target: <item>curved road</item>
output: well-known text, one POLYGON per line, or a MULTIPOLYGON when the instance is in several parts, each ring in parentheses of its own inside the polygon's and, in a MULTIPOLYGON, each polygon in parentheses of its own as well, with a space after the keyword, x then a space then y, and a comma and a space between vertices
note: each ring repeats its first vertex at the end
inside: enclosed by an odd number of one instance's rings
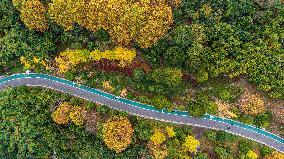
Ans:
POLYGON ((56 77, 48 75, 40 74, 16 74, 11 76, 0 78, 0 91, 10 87, 24 86, 35 86, 44 87, 70 94, 74 96, 94 102, 106 105, 110 107, 118 110, 127 112, 130 114, 150 119, 173 123, 203 127, 211 129, 220 130, 259 142, 277 150, 284 153, 284 139, 278 136, 258 128, 235 121, 229 119, 217 117, 218 116, 205 115, 201 118, 196 118, 189 116, 187 112, 181 112, 177 111, 171 112, 155 109, 154 107, 129 100, 109 94, 100 90, 95 89, 80 85, 70 81, 56 77))

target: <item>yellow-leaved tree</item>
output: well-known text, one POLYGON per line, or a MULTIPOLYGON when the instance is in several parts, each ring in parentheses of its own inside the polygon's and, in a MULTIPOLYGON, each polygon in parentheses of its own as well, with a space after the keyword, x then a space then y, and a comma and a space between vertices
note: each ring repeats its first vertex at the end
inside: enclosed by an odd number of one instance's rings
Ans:
MULTIPOLYGON (((108 31, 113 41, 122 46, 126 46, 135 41, 142 47, 149 47, 162 37, 165 32, 169 29, 173 21, 172 10, 166 1, 161 1, 157 3, 153 3, 150 1, 111 0, 105 1, 107 0, 53 0, 49 5, 48 13, 52 19, 66 30, 71 30, 74 22, 95 32, 100 29, 104 29, 108 31)), ((171 2, 175 5, 179 4, 179 0, 175 0, 171 2)))
POLYGON ((127 147, 131 142, 132 137, 134 130, 129 120, 125 117, 122 117, 118 118, 113 118, 109 120, 105 123, 103 125, 102 131, 103 135, 103 139, 107 147, 117 153, 119 153, 126 149, 127 147))
POLYGON ((193 153, 197 152, 197 148, 200 144, 200 142, 194 137, 190 135, 189 135, 185 138, 185 142, 182 144, 182 148, 184 152, 195 152, 193 153))
POLYGON ((75 23, 82 24, 84 23, 86 8, 87 10, 87 5, 86 0, 52 0, 52 1, 49 5, 48 11, 50 18, 63 27, 65 31, 71 30, 73 28, 73 24, 75 23))
POLYGON ((47 30, 48 29, 48 25, 46 13, 46 9, 44 5, 39 1, 41 0, 13 0, 13 3, 15 7, 19 10, 21 14, 20 15, 21 19, 26 26, 30 29, 35 29, 35 30, 43 32, 47 30))
POLYGON ((69 120, 69 114, 71 110, 71 107, 73 107, 66 102, 62 103, 61 103, 57 109, 53 112, 51 116, 52 116, 53 121, 58 124, 68 124, 69 120))

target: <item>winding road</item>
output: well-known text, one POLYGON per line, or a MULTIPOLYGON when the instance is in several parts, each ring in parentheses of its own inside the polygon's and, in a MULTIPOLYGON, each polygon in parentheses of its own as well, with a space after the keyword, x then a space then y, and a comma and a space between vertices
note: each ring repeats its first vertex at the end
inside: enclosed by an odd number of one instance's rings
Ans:
POLYGON ((192 117, 186 112, 177 111, 169 112, 165 110, 158 110, 152 106, 133 101, 107 93, 97 89, 92 88, 77 84, 71 81, 66 80, 61 78, 44 74, 33 74, 16 74, 6 77, 0 78, 0 91, 1 91, 10 87, 25 86, 35 86, 44 87, 59 91, 70 94, 74 96, 94 102, 106 105, 114 109, 127 112, 127 113, 145 118, 161 121, 179 124, 188 125, 226 131, 226 132, 247 138, 266 145, 279 151, 284 153, 284 139, 276 135, 259 128, 232 120, 211 115, 206 114, 201 118, 196 118, 192 117))

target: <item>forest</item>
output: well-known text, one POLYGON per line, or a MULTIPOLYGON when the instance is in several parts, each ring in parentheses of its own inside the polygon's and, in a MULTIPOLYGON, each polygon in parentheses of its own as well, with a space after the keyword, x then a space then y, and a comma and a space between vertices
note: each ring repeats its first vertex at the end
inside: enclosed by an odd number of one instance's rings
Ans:
MULTIPOLYGON (((196 118, 201 118, 205 113, 234 120, 260 128, 284 138, 284 0, 278 0, 0 0, 0 77, 29 71, 60 77, 92 88, 96 88, 118 96, 151 105, 160 110, 172 111, 176 110, 183 111, 196 118)), ((284 159, 283 153, 265 145, 230 133, 193 126, 175 124, 143 118, 110 108, 108 106, 78 98, 55 90, 37 87, 21 86, 0 91, 0 158, 6 159, 25 158, 34 158, 45 159, 54 157, 60 159, 70 158, 87 159, 197 159, 284 159)))

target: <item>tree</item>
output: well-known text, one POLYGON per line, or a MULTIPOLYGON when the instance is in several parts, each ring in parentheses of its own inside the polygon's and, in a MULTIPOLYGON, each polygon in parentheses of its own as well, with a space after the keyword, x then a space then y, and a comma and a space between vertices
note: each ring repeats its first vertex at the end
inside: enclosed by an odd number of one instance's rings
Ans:
POLYGON ((193 153, 197 152, 197 147, 199 147, 200 143, 196 138, 190 135, 188 135, 185 139, 184 143, 182 144, 182 148, 184 152, 195 152, 193 153))
POLYGON ((132 136, 134 131, 131 124, 128 119, 124 117, 119 117, 121 118, 114 118, 110 119, 106 122, 103 125, 102 131, 103 135, 103 139, 107 147, 117 153, 119 153, 126 149, 127 147, 131 142, 132 136))
POLYGON ((240 107, 242 111, 243 112, 248 115, 257 115, 264 112, 265 110, 264 102, 260 96, 261 95, 255 94, 253 94, 247 91, 242 94, 240 101, 240 107))
POLYGON ((173 32, 173 40, 175 43, 176 44, 182 47, 186 47, 190 45, 191 43, 192 45, 192 40, 193 38, 192 33, 193 35, 192 31, 192 27, 189 25, 180 25, 176 27, 173 32))
POLYGON ((68 1, 62 0, 52 0, 52 1, 49 5, 48 11, 50 18, 63 27, 65 31, 72 30, 73 28, 73 24, 75 23, 82 24, 84 23, 85 15, 87 7, 87 3, 86 0, 66 0, 68 1))
POLYGON ((170 67, 177 67, 182 68, 184 65, 187 57, 186 53, 182 48, 177 46, 172 46, 174 47, 169 47, 166 51, 164 55, 165 60, 165 64, 170 67))
POLYGON ((163 109, 163 108, 169 111, 171 111, 173 108, 172 104, 165 96, 161 95, 159 95, 155 96, 155 97, 151 99, 151 104, 157 108, 159 109, 163 109))
POLYGON ((180 69, 174 68, 158 68, 152 71, 150 77, 151 75, 152 80, 158 84, 161 84, 169 87, 173 87, 179 85, 181 83, 182 79, 182 73, 180 69))
POLYGON ((58 124, 68 124, 69 122, 69 114, 71 110, 71 106, 66 102, 62 103, 61 103, 57 109, 53 112, 51 116, 54 122, 58 124))
POLYGON ((48 26, 46 14, 46 10, 43 4, 38 0, 30 0, 22 2, 21 6, 19 10, 20 10, 21 16, 20 14, 21 19, 24 23, 29 29, 35 29, 35 30, 43 32, 47 30, 48 28, 48 26))

